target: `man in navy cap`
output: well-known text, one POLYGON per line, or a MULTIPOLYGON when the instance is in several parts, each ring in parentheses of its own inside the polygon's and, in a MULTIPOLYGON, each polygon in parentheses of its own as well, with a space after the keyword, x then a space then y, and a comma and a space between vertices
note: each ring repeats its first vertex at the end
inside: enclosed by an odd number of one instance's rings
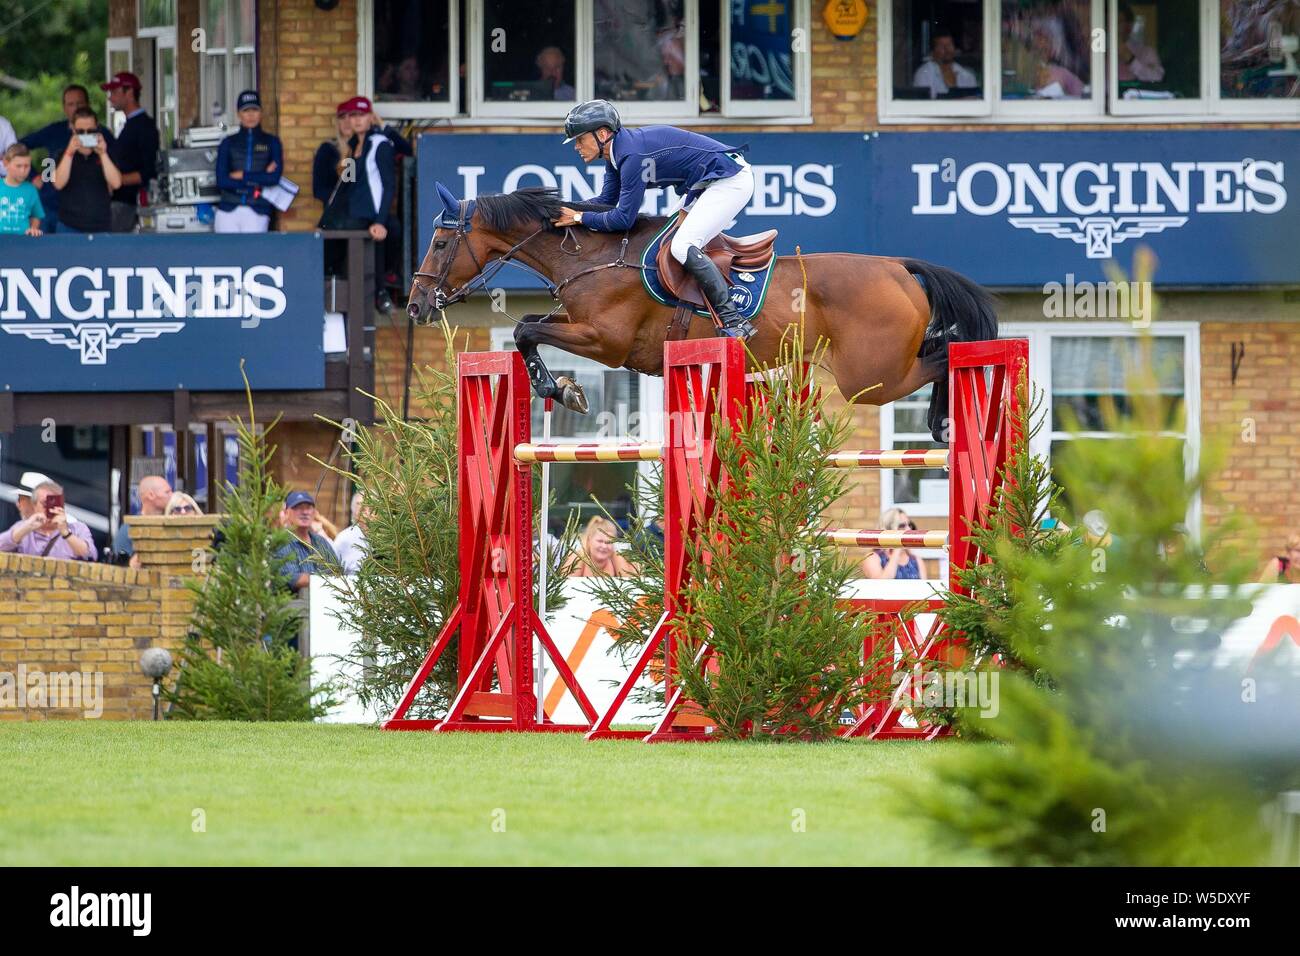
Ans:
POLYGON ((147 190, 149 182, 155 178, 160 140, 157 125, 139 103, 141 82, 134 73, 120 72, 101 86, 107 92, 110 105, 127 116, 126 122, 117 139, 109 145, 109 156, 122 175, 122 186, 113 192, 112 213, 113 232, 130 232, 135 230, 140 195, 147 190))
POLYGON ((278 137, 261 129, 262 112, 259 94, 254 90, 247 90, 238 95, 237 104, 240 129, 220 144, 216 164, 216 174, 221 196, 215 218, 214 231, 220 233, 259 233, 268 231, 272 204, 262 196, 263 190, 278 183, 283 175, 282 144, 278 137))
POLYGON ((329 540, 311 530, 317 514, 314 497, 307 491, 293 491, 288 494, 285 504, 284 519, 294 538, 275 553, 275 559, 282 561, 281 572, 289 586, 295 593, 308 585, 310 574, 339 570, 337 558, 329 540))

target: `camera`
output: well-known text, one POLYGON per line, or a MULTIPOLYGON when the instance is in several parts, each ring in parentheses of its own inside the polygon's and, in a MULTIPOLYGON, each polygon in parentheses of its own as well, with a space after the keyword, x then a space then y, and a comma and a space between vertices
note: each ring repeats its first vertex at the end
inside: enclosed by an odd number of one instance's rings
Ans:
POLYGON ((96 148, 98 141, 97 133, 78 133, 77 136, 79 142, 82 147, 91 148, 96 148))

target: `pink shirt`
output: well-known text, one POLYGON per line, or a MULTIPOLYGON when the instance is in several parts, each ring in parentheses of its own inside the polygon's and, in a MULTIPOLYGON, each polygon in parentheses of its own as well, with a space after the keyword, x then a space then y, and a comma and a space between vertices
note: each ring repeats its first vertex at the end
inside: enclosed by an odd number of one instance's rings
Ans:
POLYGON ((41 556, 50 540, 55 539, 46 557, 55 559, 96 561, 96 551, 92 535, 87 525, 74 519, 68 518, 68 531, 86 543, 89 548, 86 558, 79 558, 73 551, 68 540, 62 539, 57 528, 48 534, 38 530, 29 533, 15 545, 13 534, 14 526, 0 534, 0 551, 28 555, 41 556))

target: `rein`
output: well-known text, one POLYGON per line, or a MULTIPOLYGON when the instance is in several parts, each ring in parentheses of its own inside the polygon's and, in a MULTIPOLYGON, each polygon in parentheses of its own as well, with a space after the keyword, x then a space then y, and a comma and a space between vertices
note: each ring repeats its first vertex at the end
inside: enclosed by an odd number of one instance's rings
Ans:
MULTIPOLYGON (((433 279, 432 286, 420 287, 425 302, 440 312, 452 305, 467 299, 475 292, 485 289, 487 282, 509 263, 524 246, 548 229, 545 224, 512 246, 500 257, 489 261, 486 266, 480 263, 471 246, 466 245, 477 271, 469 280, 449 293, 444 292, 446 281, 458 253, 460 243, 467 235, 472 214, 469 200, 461 200, 451 249, 447 255, 444 266, 438 274, 415 270, 412 276, 433 279)), ((562 290, 578 279, 611 268, 629 268, 644 270, 645 266, 625 260, 630 237, 626 232, 621 241, 620 252, 614 261, 589 267, 563 280, 557 286, 546 279, 551 297, 557 301, 557 305, 542 318, 548 318, 563 310, 563 303, 559 301, 562 290)), ((566 255, 578 256, 582 248, 571 227, 566 227, 559 249, 566 255), (572 249, 565 247, 572 238, 572 249)), ((420 303, 413 299, 408 305, 408 315, 417 320, 423 311, 420 303)), ((518 325, 523 321, 502 309, 503 314, 518 325)), ((431 239, 430 252, 436 240, 431 239)))

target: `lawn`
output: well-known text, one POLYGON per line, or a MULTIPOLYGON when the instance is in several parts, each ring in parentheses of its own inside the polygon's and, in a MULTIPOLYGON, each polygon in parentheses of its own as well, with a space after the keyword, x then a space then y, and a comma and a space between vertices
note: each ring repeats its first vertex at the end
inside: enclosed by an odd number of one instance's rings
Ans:
POLYGON ((836 742, 816 745, 728 744, 647 745, 620 741, 589 743, 570 735, 386 733, 370 727, 326 725, 119 723, 87 721, 0 724, 0 865, 443 864, 947 864, 984 862, 931 850, 916 823, 881 806, 893 779, 924 775, 938 754, 963 742, 836 742), (205 832, 193 832, 197 811, 201 809, 205 832), (806 830, 794 830, 801 809, 806 830))

